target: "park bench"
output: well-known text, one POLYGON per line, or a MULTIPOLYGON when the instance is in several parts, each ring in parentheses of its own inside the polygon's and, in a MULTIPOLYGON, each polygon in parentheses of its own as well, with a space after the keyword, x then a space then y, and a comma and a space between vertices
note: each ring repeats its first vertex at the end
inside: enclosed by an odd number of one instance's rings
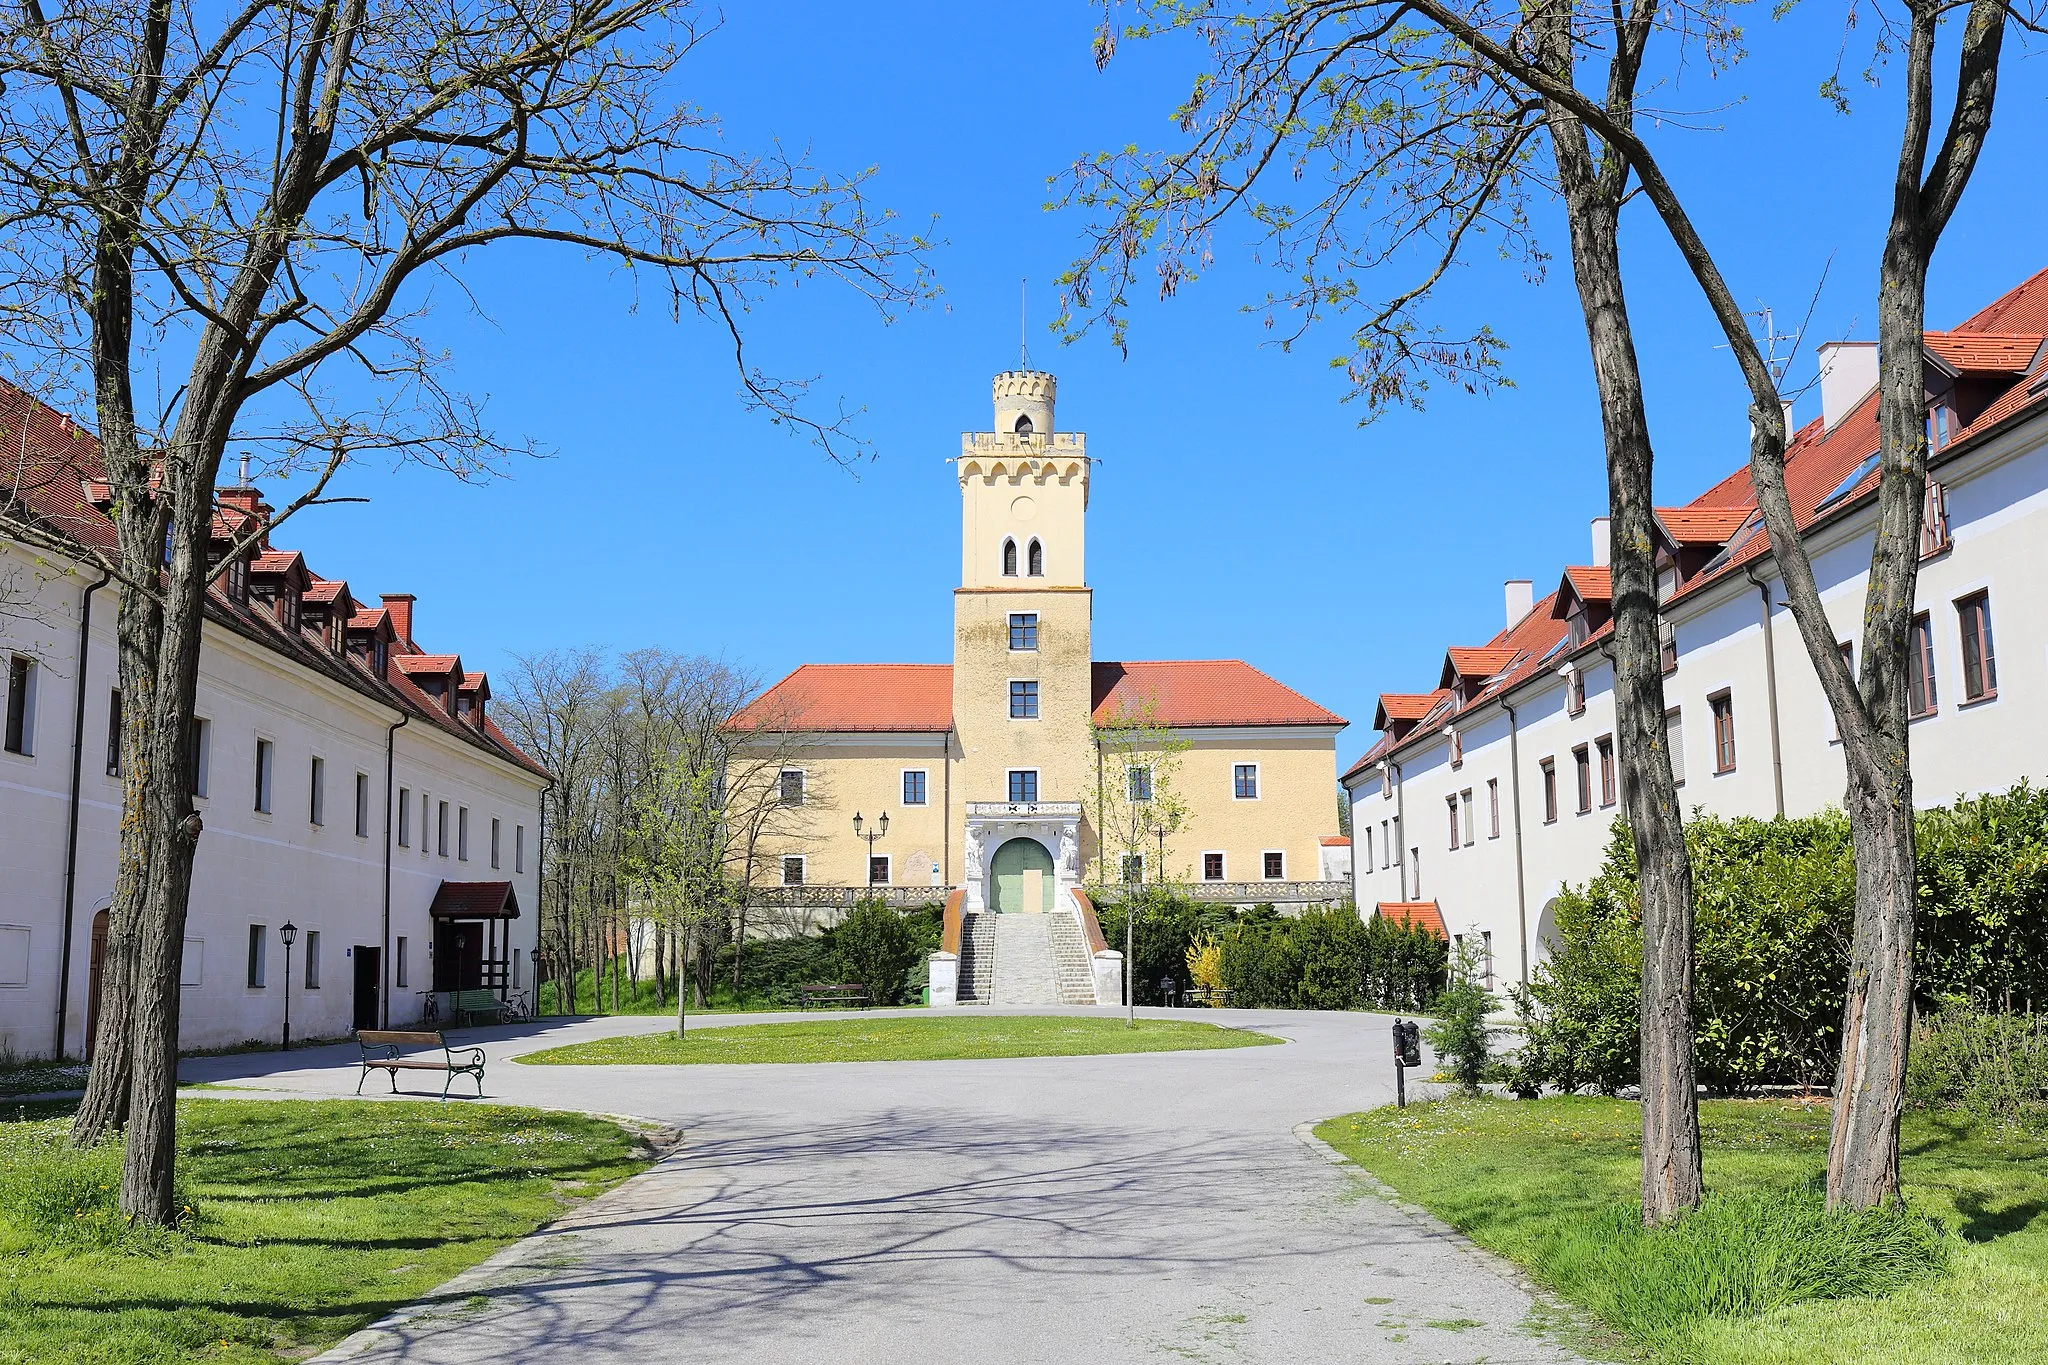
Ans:
POLYGON ((442 1100, 447 1099, 453 1080, 460 1075, 473 1076, 481 1099, 485 1056, 481 1048, 454 1049, 449 1047, 442 1033, 434 1031, 395 1031, 359 1030, 356 1035, 361 1054, 361 1073, 356 1094, 360 1095, 363 1083, 372 1071, 382 1070, 388 1073, 393 1094, 398 1093, 397 1074, 401 1071, 445 1072, 442 1100), (441 1055, 437 1058, 431 1054, 437 1048, 441 1055))
POLYGON ((1190 987, 1183 996, 1184 1003, 1189 1006, 1204 1005, 1204 1006, 1229 1007, 1232 999, 1232 990, 1219 988, 1190 987))
POLYGON ((866 1008, 871 1002, 865 986, 860 983, 838 983, 834 984, 805 984, 798 987, 800 1008, 859 1006, 866 1008))
POLYGON ((509 1022, 516 1016, 508 1002, 501 1000, 491 989, 476 989, 456 992, 453 997, 450 1013, 456 1027, 468 1027, 479 1021, 490 1023, 509 1022))

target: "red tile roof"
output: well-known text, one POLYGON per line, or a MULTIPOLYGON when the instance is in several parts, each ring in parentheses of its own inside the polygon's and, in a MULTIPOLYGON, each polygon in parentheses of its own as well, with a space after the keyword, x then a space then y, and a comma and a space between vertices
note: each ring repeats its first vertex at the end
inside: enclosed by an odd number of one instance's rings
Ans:
POLYGON ((1926 348, 1956 371, 1964 373, 2025 374, 2041 356, 2044 338, 2041 334, 1998 332, 1959 332, 1930 332, 1925 334, 1926 348))
POLYGON ((927 664, 810 664, 800 666, 743 709, 731 723, 734 728, 783 731, 944 733, 952 728, 951 666, 927 664))
POLYGON ((1509 646, 1459 647, 1453 646, 1447 652, 1444 673, 1439 685, 1447 686, 1458 678, 1490 679, 1513 662, 1518 651, 1509 646))
MULTIPOLYGON (((2009 387, 1932 458, 1937 468, 1978 438, 2020 416, 2048 412, 2048 269, 2043 269, 1948 333, 1927 333, 1928 350, 1954 368, 1977 373, 2017 374, 2025 366, 2027 376, 2009 387)), ((1818 417, 1792 433, 1787 445, 1785 482, 1796 520, 1802 532, 1820 520, 1847 514, 1871 495, 1880 477, 1873 467, 1844 490, 1843 485, 1879 447, 1874 390, 1828 430, 1818 417)), ((1726 546, 1701 572, 1680 586, 1673 600, 1683 598, 1770 553, 1770 538, 1760 525, 1746 461, 1686 507, 1657 509, 1657 516, 1675 541, 1726 546), (1687 540, 1692 534, 1720 539, 1687 540)), ((1564 634, 1562 620, 1545 620, 1551 638, 1522 640, 1528 654, 1501 679, 1467 702, 1465 710, 1514 687, 1563 655, 1554 648, 1564 634)), ((1566 569, 1559 587, 1589 601, 1611 598, 1608 568, 1579 566, 1566 569)), ((1437 729, 1433 724, 1395 741, 1385 735, 1345 772, 1347 780, 1377 759, 1424 740, 1437 729)), ((1611 629, 1603 625, 1580 648, 1596 648, 1611 629)), ((1561 609, 1553 599, 1531 615, 1550 618, 1561 609)), ((1496 637, 1495 644, 1504 644, 1520 627, 1496 637)), ((1385 729, 1388 716, 1383 704, 1378 728, 1385 729)))
POLYGON ((1655 509, 1655 517, 1673 543, 1680 545, 1723 545, 1750 517, 1752 509, 1746 506, 1717 507, 1695 506, 1655 509))
POLYGON ((1141 713, 1149 702, 1153 719, 1173 728, 1310 725, 1342 727, 1348 722, 1241 660, 1094 662, 1093 666, 1093 718, 1100 724, 1141 713))
MULTIPOLYGON (((800 666, 751 703, 731 723, 736 727, 832 733, 941 733, 952 728, 952 670, 948 664, 814 664, 800 666)), ((1149 701, 1151 717, 1172 728, 1195 728, 1252 725, 1345 725, 1339 717, 1239 660, 1199 661, 1095 662, 1092 671, 1093 719, 1106 723, 1121 714, 1137 714, 1149 701)))
POLYGON ((1410 694, 1382 693, 1379 698, 1375 721, 1375 729, 1386 729, 1389 723, 1406 720, 1420 721, 1443 695, 1443 689, 1428 692, 1410 694))
POLYGON ((1414 902, 1379 902, 1375 908, 1379 916, 1396 925, 1406 927, 1421 927, 1431 931, 1441 938, 1448 938, 1438 902, 1431 900, 1414 902))
MULTIPOLYGON (((0 498, 17 500, 16 514, 23 516, 31 531, 50 534, 69 547, 110 557, 119 551, 114 525, 89 497, 87 484, 97 482, 105 489, 102 454, 92 435, 5 381, 0 381, 0 426, 6 430, 9 458, 0 463, 0 498)), ((383 704, 404 711, 495 756, 544 778, 551 775, 493 724, 473 726, 451 716, 407 680, 400 668, 381 679, 355 654, 336 654, 298 631, 286 631, 269 611, 231 599, 216 579, 203 605, 208 620, 383 704)), ((307 571, 298 552, 276 551, 258 556, 265 571, 307 571)), ((378 623, 359 611, 350 618, 351 628, 371 628, 378 623)), ((366 615, 382 618, 381 609, 366 615)))
POLYGON ((1351 840, 1348 836, 1334 835, 1321 836, 1319 842, 1322 847, 1351 847, 1351 840))
POLYGON ((448 655, 409 654, 392 656, 392 660, 400 669, 409 674, 415 673, 444 675, 454 671, 459 664, 459 656, 448 655))

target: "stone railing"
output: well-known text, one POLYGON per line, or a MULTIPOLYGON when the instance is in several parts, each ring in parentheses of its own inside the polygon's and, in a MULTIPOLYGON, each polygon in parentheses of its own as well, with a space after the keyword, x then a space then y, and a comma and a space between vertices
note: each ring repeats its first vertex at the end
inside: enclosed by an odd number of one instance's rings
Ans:
POLYGON ((760 907, 807 909, 850 909, 863 900, 877 900, 893 909, 906 910, 944 902, 950 893, 949 887, 872 886, 868 887, 807 885, 754 887, 747 894, 749 905, 760 907))
MULTIPOLYGON (((1198 902, 1232 904, 1272 904, 1276 906, 1343 903, 1351 900, 1352 886, 1349 881, 1276 881, 1232 882, 1202 881, 1174 884, 1173 894, 1198 902)), ((1088 888, 1088 895, 1098 903, 1116 903, 1136 888, 1125 885, 1099 885, 1088 888)))
POLYGON ((1079 454, 1086 450, 1085 433, 1059 431, 1050 434, 1040 433, 1024 436, 1013 433, 976 432, 962 433, 961 448, 963 457, 994 452, 1047 453, 1061 452, 1079 454))
POLYGON ((968 818, 1011 819, 1080 819, 1082 812, 1082 803, 1077 801, 1000 802, 970 801, 965 804, 968 818))

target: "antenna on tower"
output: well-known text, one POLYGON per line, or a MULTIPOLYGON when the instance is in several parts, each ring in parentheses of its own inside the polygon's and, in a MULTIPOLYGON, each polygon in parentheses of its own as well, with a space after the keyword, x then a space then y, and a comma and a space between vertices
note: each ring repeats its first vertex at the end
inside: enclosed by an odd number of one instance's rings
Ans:
POLYGON ((1028 277, 1020 277, 1020 369, 1029 370, 1028 349, 1028 335, 1026 318, 1028 277))

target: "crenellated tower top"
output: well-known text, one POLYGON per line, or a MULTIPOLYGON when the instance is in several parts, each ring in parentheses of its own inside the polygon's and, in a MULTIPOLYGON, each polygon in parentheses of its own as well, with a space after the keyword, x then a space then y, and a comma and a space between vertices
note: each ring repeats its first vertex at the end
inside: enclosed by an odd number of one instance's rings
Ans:
POLYGON ((1052 373, 1033 370, 1016 370, 999 373, 993 379, 994 430, 997 434, 1050 436, 1054 430, 1054 410, 1056 394, 1056 379, 1052 373))

